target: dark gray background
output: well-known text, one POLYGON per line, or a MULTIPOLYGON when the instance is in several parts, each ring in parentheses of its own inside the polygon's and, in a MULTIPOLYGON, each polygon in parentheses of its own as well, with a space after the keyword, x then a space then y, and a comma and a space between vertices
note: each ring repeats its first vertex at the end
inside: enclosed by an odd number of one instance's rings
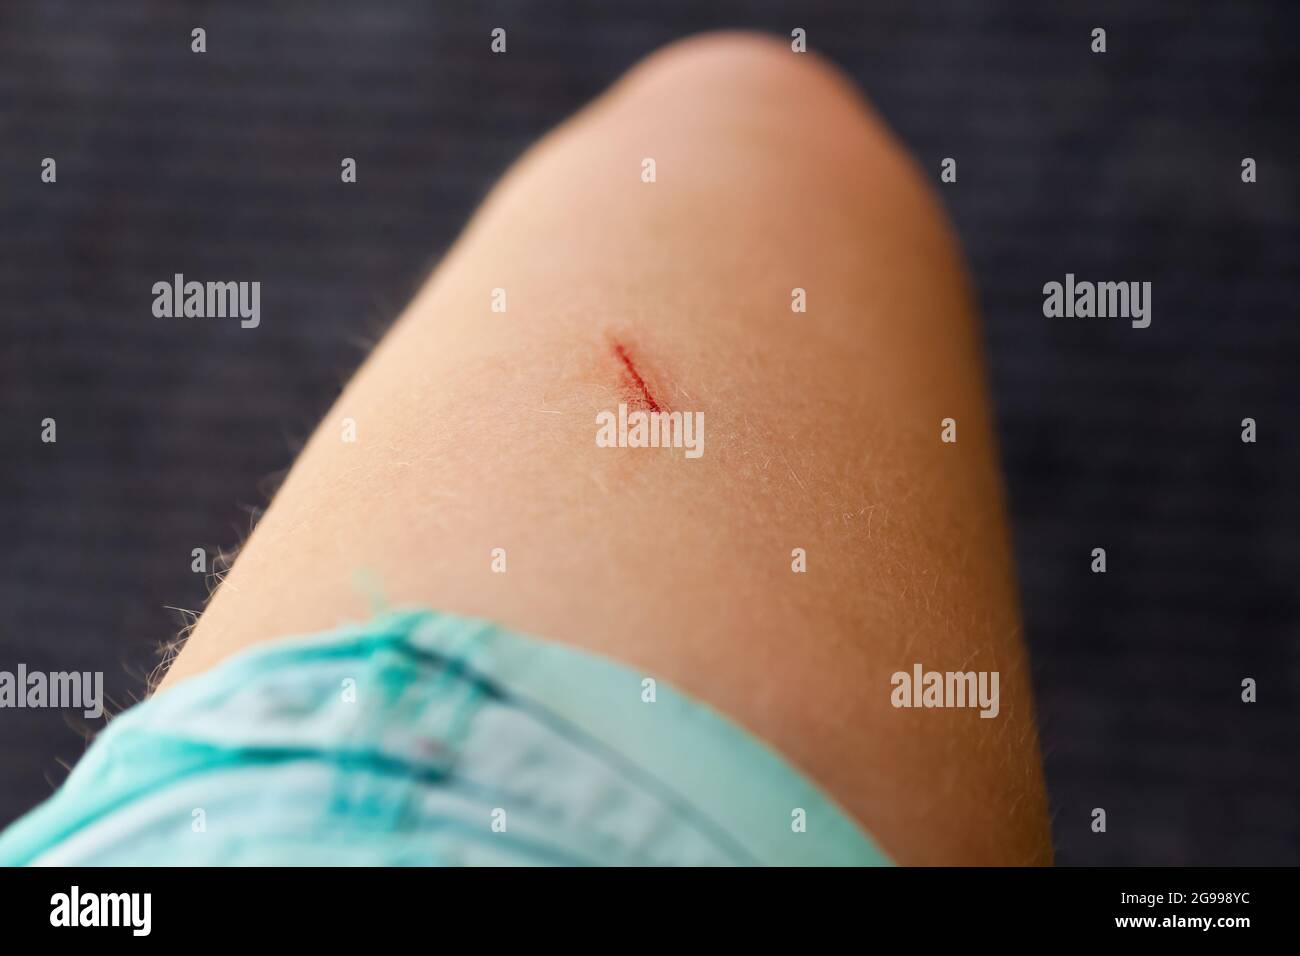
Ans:
MULTIPOLYGON (((1296 378, 1300 360, 1296 161, 1296 4, 847 0, 819 3, 301 3, 49 2, 0 5, 0 669, 101 669, 118 706, 137 698, 157 647, 181 622, 166 606, 200 608, 206 584, 189 570, 191 548, 235 545, 318 417, 501 171, 523 147, 659 44, 713 26, 806 27, 812 46, 848 69, 931 172, 945 155, 959 159, 959 184, 941 187, 979 286, 1008 481, 1061 863, 1294 863, 1300 862, 1297 622, 1296 378), (174 274, 261 279, 263 326, 153 319, 150 286, 174 274), (1083 278, 1154 282, 1154 325, 1043 318, 1041 285, 1070 271, 1083 278), (359 158, 359 184, 339 184, 339 157, 359 158), (509 54, 489 55, 488 32, 508 28, 509 54), (1088 573, 1092 547, 1108 548, 1109 574, 1088 573), (1260 703, 1239 702, 1241 677, 1258 678, 1260 703), (1108 28, 1109 53, 1089 53, 1091 27, 1108 28), (38 182, 42 157, 58 159, 58 184, 38 182), (206 27, 209 53, 191 55, 189 30, 206 27), (1259 443, 1239 442, 1242 417, 1259 420, 1259 443), (40 419, 58 419, 58 444, 40 443, 40 419), (1110 832, 1091 834, 1089 811, 1106 807, 1110 832), (1241 157, 1257 158, 1259 183, 1240 182, 1241 157)), ((57 711, 0 711, 0 824, 41 800, 82 750, 83 723, 57 711)))

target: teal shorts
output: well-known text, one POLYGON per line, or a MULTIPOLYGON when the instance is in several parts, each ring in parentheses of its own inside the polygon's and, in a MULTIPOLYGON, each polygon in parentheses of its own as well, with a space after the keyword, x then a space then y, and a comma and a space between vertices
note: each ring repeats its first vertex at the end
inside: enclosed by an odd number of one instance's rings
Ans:
POLYGON ((54 796, 0 834, 0 865, 77 865, 877 865, 889 862, 870 837, 780 756, 729 721, 651 677, 571 648, 507 632, 487 622, 412 609, 315 636, 270 642, 249 650, 113 718, 54 796))

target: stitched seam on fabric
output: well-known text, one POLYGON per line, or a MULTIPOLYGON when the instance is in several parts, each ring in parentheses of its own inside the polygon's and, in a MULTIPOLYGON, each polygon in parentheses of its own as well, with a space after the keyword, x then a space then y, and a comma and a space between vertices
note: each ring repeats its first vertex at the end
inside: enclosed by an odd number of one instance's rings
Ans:
POLYGON ((653 773, 594 737, 577 725, 536 701, 505 689, 462 659, 408 643, 408 649, 415 655, 437 661, 459 661, 466 679, 481 687, 492 698, 509 704, 546 726, 577 747, 617 765, 630 777, 639 778, 661 794, 659 799, 675 814, 685 819, 702 836, 714 842, 717 849, 725 855, 741 857, 756 866, 762 862, 735 840, 719 825, 653 773))

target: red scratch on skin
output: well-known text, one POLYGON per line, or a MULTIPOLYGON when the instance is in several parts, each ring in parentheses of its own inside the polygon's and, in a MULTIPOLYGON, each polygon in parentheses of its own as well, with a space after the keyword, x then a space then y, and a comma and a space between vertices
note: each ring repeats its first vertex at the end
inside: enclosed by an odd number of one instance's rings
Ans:
POLYGON ((624 367, 626 383, 630 392, 636 407, 653 412, 661 412, 662 408, 650 391, 647 385, 622 343, 614 342, 612 346, 615 354, 621 361, 624 367))

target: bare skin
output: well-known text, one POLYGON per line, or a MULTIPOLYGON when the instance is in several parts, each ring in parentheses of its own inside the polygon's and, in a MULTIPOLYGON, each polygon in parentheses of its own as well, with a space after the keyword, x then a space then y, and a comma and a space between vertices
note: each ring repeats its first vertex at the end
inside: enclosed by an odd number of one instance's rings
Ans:
POLYGON ((1046 803, 973 309, 954 240, 926 185, 886 128, 836 71, 776 41, 724 34, 679 43, 646 60, 596 102, 540 142, 503 179, 452 250, 324 419, 164 680, 163 689, 256 642, 368 617, 374 585, 389 605, 419 604, 494 619, 509 627, 613 657, 699 697, 772 745, 823 787, 903 864, 993 864, 1050 862, 1046 803), (705 412, 705 455, 689 461, 680 449, 598 449, 595 414, 637 399, 643 389, 666 409, 705 412), (1001 707, 995 720, 959 709, 895 709, 890 676, 919 662, 927 669, 999 671, 1001 707), (491 549, 507 550, 508 574, 491 573, 491 549), (940 442, 942 419, 957 421, 957 443, 940 442), (807 290, 807 313, 790 310, 795 287, 807 290), (507 290, 507 312, 490 311, 494 288, 507 290), (807 573, 791 572, 794 548, 806 549, 807 573), (656 182, 642 182, 643 158, 656 160, 656 182), (356 442, 341 440, 347 418, 355 421, 356 442))

